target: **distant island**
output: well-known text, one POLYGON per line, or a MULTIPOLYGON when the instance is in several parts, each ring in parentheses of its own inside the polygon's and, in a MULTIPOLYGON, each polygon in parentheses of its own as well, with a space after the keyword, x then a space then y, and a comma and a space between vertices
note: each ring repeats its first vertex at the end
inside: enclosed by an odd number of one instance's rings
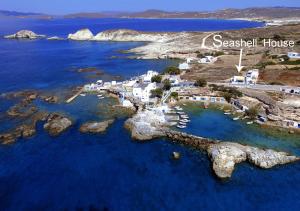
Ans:
POLYGON ((197 18, 206 18, 229 19, 257 19, 261 20, 278 19, 290 18, 288 19, 300 18, 300 7, 254 7, 256 8, 234 9, 231 8, 214 11, 200 11, 190 12, 178 11, 170 12, 172 11, 152 10, 148 10, 140 12, 92 12, 94 13, 86 12, 63 15, 53 15, 38 13, 29 13, 10 11, 6 11, 0 10, 0 18, 10 17, 21 18, 40 18, 44 19, 59 18, 197 18))

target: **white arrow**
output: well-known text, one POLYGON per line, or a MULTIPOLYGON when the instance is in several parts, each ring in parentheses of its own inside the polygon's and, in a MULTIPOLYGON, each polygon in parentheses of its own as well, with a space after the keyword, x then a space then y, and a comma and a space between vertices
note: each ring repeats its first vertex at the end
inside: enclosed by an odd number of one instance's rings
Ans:
POLYGON ((243 48, 242 50, 241 48, 240 52, 239 65, 235 65, 239 73, 243 68, 245 67, 241 65, 242 63, 242 62, 243 48))

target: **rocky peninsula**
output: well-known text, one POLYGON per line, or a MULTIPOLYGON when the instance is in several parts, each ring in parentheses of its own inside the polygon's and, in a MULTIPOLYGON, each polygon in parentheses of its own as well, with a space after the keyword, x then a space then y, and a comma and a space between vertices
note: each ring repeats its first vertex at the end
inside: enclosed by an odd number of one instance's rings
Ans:
POLYGON ((158 111, 148 111, 140 111, 131 118, 126 121, 125 127, 131 131, 132 138, 142 141, 150 140, 161 137, 167 137, 168 139, 178 143, 197 148, 198 149, 206 151, 212 162, 212 167, 215 173, 221 179, 230 178, 234 170, 236 164, 247 161, 255 166, 266 169, 272 168, 272 167, 293 162, 298 161, 300 158, 284 152, 280 152, 270 149, 261 149, 259 148, 232 142, 224 142, 196 136, 183 133, 169 129, 163 114, 158 111))

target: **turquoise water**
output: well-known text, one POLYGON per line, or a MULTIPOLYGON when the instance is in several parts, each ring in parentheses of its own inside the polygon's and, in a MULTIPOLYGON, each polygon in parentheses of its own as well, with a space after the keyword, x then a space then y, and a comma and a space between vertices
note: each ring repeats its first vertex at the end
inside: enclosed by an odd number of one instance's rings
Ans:
MULTIPOLYGON (((74 126, 57 138, 50 138, 39 123, 37 135, 29 139, 22 139, 9 146, 0 145, 0 210, 158 210, 278 210, 298 210, 300 205, 300 184, 299 163, 274 168, 270 170, 261 170, 246 163, 237 166, 232 178, 227 181, 221 181, 215 177, 211 169, 211 164, 205 153, 160 139, 142 143, 131 140, 129 133, 122 127, 126 118, 122 117, 118 118, 105 134, 93 135, 81 134, 77 131, 81 123, 90 120, 101 120, 107 118, 103 112, 107 103, 113 103, 113 100, 100 101, 93 95, 78 98, 73 103, 52 105, 40 102, 35 103, 42 109, 66 113, 75 121, 74 126), (179 151, 183 157, 179 160, 171 160, 172 151, 179 151)), ((160 71, 167 66, 178 62, 170 60, 136 60, 128 59, 118 51, 141 45, 141 43, 105 43, 60 41, 52 42, 44 40, 22 41, 0 39, 0 93, 30 89, 36 89, 63 96, 70 88, 95 80, 88 74, 75 72, 78 68, 95 67, 112 76, 119 76, 126 78, 142 73, 151 68, 160 71), (110 58, 118 55, 117 59, 110 58)), ((229 29, 233 26, 238 28, 253 27, 257 23, 233 21, 162 20, 96 20, 71 20, 64 22, 56 21, 18 21, 0 26, 0 34, 10 34, 22 28, 34 29, 38 33, 62 36, 82 28, 88 27, 95 31, 110 28, 123 28, 144 29, 148 31, 162 29, 171 31, 178 30, 197 30, 214 29, 220 25, 229 29)), ((187 130, 191 133, 207 137, 269 147, 299 154, 299 136, 278 137, 270 135, 255 127, 250 127, 241 122, 232 120, 218 111, 195 109, 187 109, 192 121, 187 130)), ((15 120, 7 119, 4 113, 14 102, 4 100, 0 98, 0 131, 17 124, 15 120)))

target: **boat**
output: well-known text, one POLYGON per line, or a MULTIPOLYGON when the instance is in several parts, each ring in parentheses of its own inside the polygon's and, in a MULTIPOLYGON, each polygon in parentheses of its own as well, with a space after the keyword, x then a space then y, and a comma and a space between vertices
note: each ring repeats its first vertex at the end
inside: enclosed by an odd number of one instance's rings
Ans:
POLYGON ((179 124, 182 125, 186 126, 186 124, 188 123, 184 122, 179 121, 179 124))
POLYGON ((253 121, 249 121, 248 123, 247 121, 247 125, 249 125, 253 124, 253 121))
POLYGON ((178 111, 182 111, 183 109, 181 107, 177 106, 174 108, 178 111))
POLYGON ((232 113, 229 112, 225 112, 224 115, 230 115, 232 113))
POLYGON ((185 115, 185 112, 176 112, 176 113, 181 115, 185 115))
POLYGON ((237 117, 233 118, 234 121, 236 121, 240 119, 240 117, 237 117))
POLYGON ((191 121, 187 119, 183 119, 179 121, 182 122, 187 123, 191 121))
POLYGON ((100 94, 98 95, 96 96, 98 97, 102 97, 102 95, 100 94))
POLYGON ((180 117, 183 119, 188 119, 190 118, 186 115, 181 115, 180 117))
POLYGON ((99 97, 99 99, 104 99, 106 97, 99 97))
POLYGON ((85 94, 80 94, 80 96, 84 97, 85 96, 87 95, 85 94))
POLYGON ((177 128, 183 129, 187 127, 182 125, 177 125, 177 128))

